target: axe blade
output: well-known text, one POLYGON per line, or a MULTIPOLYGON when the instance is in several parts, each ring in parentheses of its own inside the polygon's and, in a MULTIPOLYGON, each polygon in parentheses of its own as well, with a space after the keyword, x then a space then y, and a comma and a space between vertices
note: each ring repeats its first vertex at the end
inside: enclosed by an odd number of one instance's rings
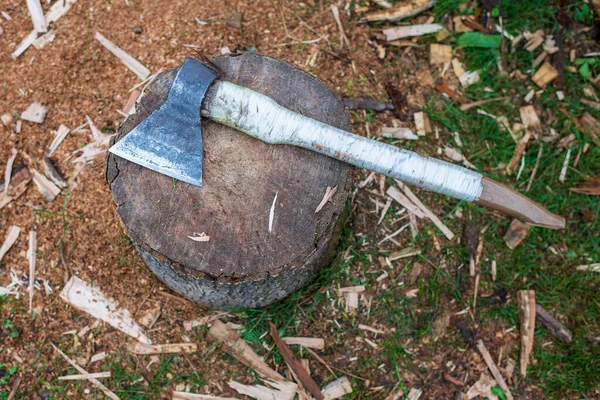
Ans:
POLYGON ((122 139, 108 150, 113 154, 160 173, 190 184, 202 187, 202 160, 201 103, 210 85, 217 77, 217 73, 207 66, 197 60, 187 57, 174 80, 165 103, 131 131, 122 139))

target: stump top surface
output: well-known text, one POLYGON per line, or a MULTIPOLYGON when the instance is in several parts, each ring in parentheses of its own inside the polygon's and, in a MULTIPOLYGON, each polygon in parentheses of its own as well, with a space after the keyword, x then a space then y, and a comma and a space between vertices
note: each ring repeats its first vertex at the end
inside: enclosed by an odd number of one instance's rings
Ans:
MULTIPOLYGON (((343 210, 350 189, 351 167, 344 163, 298 147, 283 145, 269 145, 228 127, 203 118, 202 122, 203 148, 203 188, 180 182, 112 155, 108 157, 107 176, 119 214, 133 241, 146 246, 192 273, 200 273, 227 283, 277 274, 286 268, 298 266, 320 245, 343 210), (330 203, 315 214, 328 186, 338 188, 330 203), (188 238, 203 232, 211 238, 206 242, 198 242, 188 238), (269 216, 273 205, 273 230, 269 232, 269 216)), ((344 130, 351 131, 351 124, 342 102, 323 84, 309 75, 282 61, 260 55, 246 54, 234 57, 219 57, 212 60, 225 72, 224 79, 268 95, 285 107, 344 130)), ((119 131, 116 141, 123 137, 165 101, 176 73, 174 69, 159 76, 147 89, 136 114, 129 117, 119 131)))

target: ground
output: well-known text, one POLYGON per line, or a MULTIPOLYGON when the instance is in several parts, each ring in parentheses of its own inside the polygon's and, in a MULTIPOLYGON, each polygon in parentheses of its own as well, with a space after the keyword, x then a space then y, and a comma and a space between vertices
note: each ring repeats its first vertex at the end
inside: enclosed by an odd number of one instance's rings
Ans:
MULTIPOLYGON (((0 114, 14 117, 2 130, 1 160, 9 159, 11 147, 20 151, 17 161, 43 172, 41 160, 60 123, 73 129, 85 123, 87 114, 104 133, 114 133, 123 117, 119 113, 139 79, 93 38, 98 30, 154 72, 173 68, 197 50, 215 56, 226 46, 233 52, 251 51, 282 58, 311 73, 343 97, 371 96, 388 103, 387 81, 404 96, 400 117, 391 112, 352 111, 355 134, 377 136, 382 127, 396 124, 414 129, 413 114, 422 109, 428 116, 433 129, 417 141, 392 142, 430 156, 446 146, 459 150, 475 169, 520 191, 525 191, 541 147, 545 146, 528 195, 566 219, 566 229, 557 231, 534 227, 515 250, 508 249, 503 239, 511 219, 474 205, 422 191, 414 192, 457 236, 449 242, 430 221, 418 221, 418 234, 413 238, 409 230, 381 244, 382 239, 399 228, 400 205, 393 202, 382 223, 378 224, 386 189, 395 182, 376 176, 368 185, 358 188, 369 172, 355 172, 356 193, 348 202, 349 213, 336 258, 311 284, 278 304, 259 310, 231 310, 221 319, 242 325, 241 335, 269 364, 283 373, 286 365, 267 334, 270 320, 283 336, 324 337, 326 345, 320 356, 352 381, 353 393, 346 398, 385 398, 388 394, 420 389, 424 398, 452 398, 457 390, 465 393, 487 369, 473 343, 482 339, 505 375, 508 357, 518 364, 508 384, 515 398, 600 398, 600 306, 597 295, 600 273, 575 269, 599 261, 599 197, 571 192, 571 188, 599 174, 600 148, 580 127, 578 119, 586 112, 599 119, 597 88, 585 79, 599 75, 597 58, 582 55, 599 51, 599 26, 590 4, 583 2, 512 2, 439 0, 434 8, 406 21, 414 24, 448 20, 460 15, 480 16, 484 4, 496 4, 490 14, 502 16, 505 30, 514 35, 539 29, 561 42, 559 51, 547 58, 563 74, 527 103, 526 93, 540 90, 532 81, 532 63, 542 50, 527 52, 521 43, 510 52, 510 41, 499 48, 459 47, 461 33, 453 32, 445 39, 432 34, 396 46, 386 44, 380 29, 397 23, 360 21, 366 11, 380 9, 376 2, 355 1, 337 4, 348 43, 343 45, 328 2, 220 1, 78 1, 55 25, 56 39, 41 50, 32 47, 15 60, 9 55, 33 27, 24 2, 1 0, 0 9, 13 19, 0 21, 0 114), (461 111, 458 103, 435 90, 442 76, 470 102, 505 95, 510 99, 477 107, 491 115, 506 117, 511 125, 520 121, 519 108, 532 103, 542 122, 542 131, 528 145, 520 175, 505 172, 515 148, 515 140, 491 117, 472 110, 461 111), (536 326, 533 351, 526 378, 519 373, 520 329, 516 292, 525 289, 535 290, 535 300, 573 332, 571 344, 562 343, 540 324, 536 326), (463 90, 450 67, 430 63, 430 43, 448 43, 469 71, 480 70, 480 81, 463 90), (20 114, 35 100, 50 110, 43 124, 24 122, 21 133, 13 133, 20 114), (346 313, 337 288, 365 284, 358 313, 346 313), (469 248, 480 234, 485 245, 476 272, 480 279, 475 305, 475 277, 469 275, 469 248), (419 254, 387 263, 392 252, 408 248, 419 249, 419 254), (243 13, 241 30, 224 22, 236 12, 243 13), (564 181, 559 180, 569 145, 572 153, 564 181), (464 388, 447 381, 444 373, 466 382, 464 388), (360 323, 384 331, 378 335, 358 328, 360 323), (554 129, 559 140, 542 141, 554 129), (491 261, 497 264, 497 278, 492 280, 491 261), (385 270, 387 279, 376 280, 385 270)), ((19 296, 0 296, 0 400, 14 390, 15 398, 102 398, 101 392, 86 381, 57 381, 58 376, 77 373, 50 347, 53 343, 92 372, 113 371, 103 383, 122 398, 170 398, 172 390, 235 395, 226 383, 232 379, 251 384, 256 374, 206 341, 206 325, 184 332, 182 322, 213 314, 186 301, 163 295, 169 291, 149 272, 117 222, 101 156, 86 167, 53 202, 46 202, 31 182, 26 193, 2 209, 0 230, 4 236, 12 224, 22 228, 21 236, 0 263, 0 286, 11 283, 10 270, 28 282, 28 231, 37 230, 37 284, 31 314, 25 283, 19 296), (148 333, 156 343, 183 342, 185 335, 199 346, 198 353, 161 356, 146 369, 153 357, 130 355, 127 336, 102 323, 81 338, 68 332, 94 324, 93 317, 67 306, 57 295, 72 274, 100 288, 136 317, 159 302, 163 314, 148 333), (104 351, 108 357, 90 365, 89 356, 104 351), (52 293, 43 290, 47 280, 52 293)), ((68 178, 75 170, 73 151, 92 141, 89 126, 69 134, 51 158, 68 178)), ((321 387, 336 377, 303 350, 293 349, 297 356, 309 359, 313 377, 321 387)))

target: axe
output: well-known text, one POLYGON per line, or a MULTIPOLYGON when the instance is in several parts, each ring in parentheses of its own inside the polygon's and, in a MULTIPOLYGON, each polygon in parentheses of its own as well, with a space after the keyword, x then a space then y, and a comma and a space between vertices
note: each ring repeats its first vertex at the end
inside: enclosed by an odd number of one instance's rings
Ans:
POLYGON ((179 70, 170 89, 166 102, 122 139, 108 150, 115 155, 181 181, 202 187, 202 149, 201 116, 206 117, 270 144, 285 144, 299 146, 422 188, 470 202, 475 202, 491 209, 498 210, 531 224, 555 229, 564 228, 565 222, 563 218, 550 212, 540 205, 506 186, 469 169, 433 158, 423 157, 413 152, 367 138, 333 127, 280 106, 272 99, 258 92, 218 79, 219 73, 207 65, 188 57, 179 70))

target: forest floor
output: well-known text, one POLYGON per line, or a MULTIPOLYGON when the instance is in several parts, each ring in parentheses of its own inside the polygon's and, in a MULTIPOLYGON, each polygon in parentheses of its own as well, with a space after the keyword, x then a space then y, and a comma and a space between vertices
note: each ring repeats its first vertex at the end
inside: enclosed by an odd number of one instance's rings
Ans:
MULTIPOLYGON (((47 202, 32 181, 24 193, 1 208, 0 242, 8 235, 10 225, 20 227, 21 233, 0 262, 0 285, 12 293, 0 295, 0 398, 102 398, 102 392, 87 380, 61 381, 57 377, 78 373, 51 346, 55 345, 89 372, 112 372, 102 383, 122 399, 171 399, 173 390, 242 398, 227 382, 259 383, 257 373, 206 340, 212 317, 240 326, 239 335, 272 367, 291 380, 282 357, 270 338, 268 321, 276 325, 279 335, 324 338, 325 348, 316 352, 323 363, 298 345, 290 346, 298 358, 307 359, 313 379, 321 387, 345 374, 353 390, 343 398, 378 399, 417 399, 462 398, 489 370, 475 344, 481 340, 489 350, 514 398, 600 398, 600 198, 600 125, 600 18, 593 10, 594 1, 480 1, 438 0, 434 6, 400 22, 364 21, 365 15, 382 10, 383 1, 337 2, 344 40, 329 2, 313 0, 303 2, 259 0, 193 2, 189 1, 79 0, 51 27, 56 37, 41 49, 31 47, 14 59, 10 55, 33 28, 25 2, 0 0, 0 113, 2 117, 0 158, 3 167, 15 148, 18 152, 13 173, 16 181, 20 164, 44 172, 43 159, 60 124, 72 129, 50 158, 69 181, 53 201, 47 202), (177 67, 187 55, 253 52, 278 57, 311 74, 345 98, 370 97, 390 105, 386 111, 351 110, 354 132, 416 151, 463 164, 520 191, 566 219, 566 229, 557 231, 536 227, 513 233, 510 218, 475 205, 415 189, 417 196, 456 236, 450 241, 428 218, 418 219, 391 239, 387 238, 409 221, 406 210, 386 194, 395 181, 356 170, 355 186, 336 260, 306 287, 268 309, 208 311, 174 295, 150 273, 118 223, 104 173, 103 154, 82 168, 73 154, 94 140, 86 115, 104 135, 117 131, 131 89, 142 81, 94 38, 98 31, 155 73, 177 67), (156 343, 196 343, 197 352, 156 355, 133 355, 128 346, 134 339, 65 303, 58 295, 72 275, 95 286, 138 319, 153 308, 160 307, 160 317, 146 333, 156 343), (572 331, 571 343, 562 342, 538 321, 526 376, 521 371, 521 330, 517 292, 535 290, 535 301, 572 331), (442 23, 443 29, 435 33, 386 41, 385 28, 428 23, 442 23), (29 308, 28 236, 37 231, 35 286, 31 312, 29 308), (347 310, 339 288, 364 285, 356 311, 347 310), (42 124, 19 120, 33 101, 49 109, 42 124), (383 138, 382 127, 409 128, 419 140, 383 138), (505 241, 506 233, 523 239, 510 250, 505 241), (554 80, 543 82, 535 74, 541 68, 554 80), (501 99, 469 108, 464 105, 491 98, 501 99), (183 321, 205 321, 185 331, 183 321), (496 33, 501 19, 506 38, 496 33), (415 126, 415 117, 427 119, 423 126, 415 126), (105 352, 106 356, 92 362, 92 356, 105 352)), ((508 398, 497 383, 487 385, 488 397, 508 398)), ((41 2, 45 12, 53 5, 41 2)))

